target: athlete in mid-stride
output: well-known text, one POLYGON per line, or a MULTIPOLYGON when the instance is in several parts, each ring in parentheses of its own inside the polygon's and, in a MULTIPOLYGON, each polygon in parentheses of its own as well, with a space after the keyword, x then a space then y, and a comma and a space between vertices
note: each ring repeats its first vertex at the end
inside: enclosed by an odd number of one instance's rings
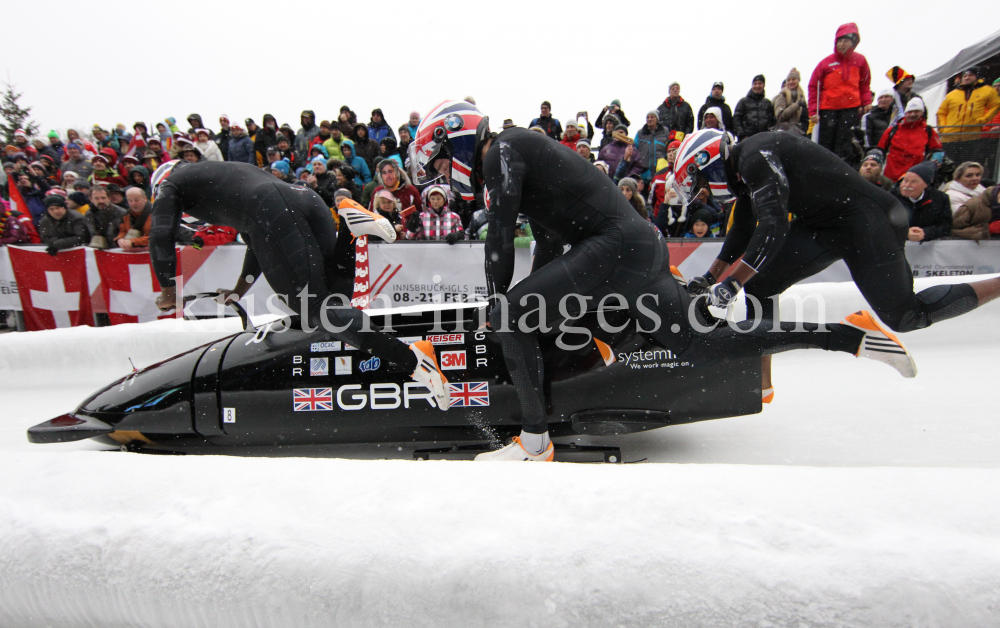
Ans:
MULTIPOLYGON (((477 107, 463 101, 446 101, 431 111, 422 121, 410 150, 411 167, 420 180, 439 175, 449 179, 454 193, 469 201, 482 189, 487 207, 486 273, 491 294, 506 296, 507 305, 494 306, 488 319, 499 341, 521 405, 522 433, 503 449, 478 455, 477 460, 552 461, 554 453, 547 426, 543 363, 537 335, 519 326, 526 315, 532 328, 542 322, 552 325, 581 313, 580 297, 589 298, 591 307, 610 294, 623 296, 635 320, 651 321, 650 310, 660 318, 660 325, 647 335, 683 360, 708 364, 794 349, 813 348, 847 352, 887 363, 909 377, 916 369, 904 347, 861 312, 821 331, 816 324, 779 323, 782 333, 773 333, 772 322, 719 325, 702 334, 689 317, 697 313, 687 292, 670 271, 668 249, 658 230, 634 210, 609 177, 575 152, 543 135, 514 127, 496 135, 489 131, 488 120, 477 107), (511 289, 514 267, 514 230, 519 213, 528 217, 541 252, 536 254, 531 273, 511 289), (546 321, 538 320, 539 297, 546 302, 546 321), (561 255, 564 243, 572 247, 561 255)), ((710 328, 702 317, 697 325, 710 328)))
MULTIPOLYGON (((705 129, 684 139, 677 156, 677 181, 681 194, 691 198, 697 194, 703 169, 724 165, 729 190, 737 197, 733 220, 721 252, 705 275, 691 279, 689 287, 693 294, 708 293, 714 306, 726 307, 742 289, 765 307, 765 318, 777 318, 771 297, 840 260, 844 260, 858 289, 884 324, 899 333, 918 330, 965 313, 1000 296, 1000 277, 971 283, 934 286, 914 294, 912 272, 904 253, 909 222, 906 210, 894 197, 868 182, 833 153, 806 138, 782 131, 764 132, 731 146, 725 134, 705 129), (716 284, 727 269, 742 256, 729 277, 716 284)), ((772 393, 769 356, 764 359, 762 391, 766 402, 772 393)))
MULTIPOLYGON (((182 213, 212 224, 238 229, 248 245, 240 278, 233 290, 220 290, 220 300, 241 298, 263 272, 271 287, 314 333, 329 334, 412 373, 414 380, 429 387, 442 411, 451 404, 447 383, 438 366, 432 344, 424 340, 409 345, 374 328, 363 311, 334 300, 331 307, 326 297, 339 295, 349 300, 353 283, 353 264, 345 264, 342 259, 350 238, 339 237, 330 210, 319 196, 304 186, 291 185, 252 165, 233 162, 172 162, 160 166, 151 178, 154 199, 149 243, 151 262, 162 290, 156 305, 165 312, 176 307, 176 241, 182 213), (323 319, 336 329, 330 330, 323 319)), ((343 220, 355 234, 368 233, 394 239, 394 232, 387 222, 352 201, 344 200, 339 208, 343 220)))

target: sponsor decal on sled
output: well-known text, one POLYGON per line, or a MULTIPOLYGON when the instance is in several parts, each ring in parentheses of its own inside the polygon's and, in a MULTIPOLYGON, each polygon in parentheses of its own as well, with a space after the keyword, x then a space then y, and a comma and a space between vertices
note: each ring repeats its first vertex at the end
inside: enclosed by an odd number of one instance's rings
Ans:
POLYGON ((377 357, 373 357, 366 360, 360 361, 357 369, 361 372, 365 372, 374 371, 378 370, 380 366, 380 359, 377 357))
POLYGON ((450 351, 442 351, 440 354, 440 360, 441 370, 463 370, 467 369, 466 350, 452 350, 450 351))
POLYGON ((337 356, 335 359, 335 375, 350 375, 352 371, 352 356, 337 356))
POLYGON ((310 358, 310 376, 329 376, 329 358, 310 358))
POLYGON ((464 344, 464 334, 460 333, 455 333, 451 334, 429 335, 425 338, 434 345, 441 345, 464 344))
POLYGON ((311 343, 310 348, 310 352, 335 352, 340 351, 342 345, 341 341, 330 341, 328 342, 321 342, 311 343))

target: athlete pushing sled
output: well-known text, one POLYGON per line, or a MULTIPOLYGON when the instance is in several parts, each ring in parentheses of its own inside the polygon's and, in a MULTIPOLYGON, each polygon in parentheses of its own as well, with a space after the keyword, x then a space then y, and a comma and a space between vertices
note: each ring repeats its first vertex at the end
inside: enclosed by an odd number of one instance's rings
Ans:
MULTIPOLYGON (((881 320, 895 332, 918 330, 968 312, 1000 296, 1000 277, 972 283, 935 286, 914 294, 913 275, 903 251, 909 224, 905 208, 892 196, 868 182, 833 153, 803 137, 780 131, 760 133, 731 147, 727 134, 705 129, 685 139, 677 153, 677 184, 681 195, 692 199, 706 182, 705 170, 723 165, 729 190, 737 196, 733 221, 720 254, 705 275, 692 279, 688 287, 694 294, 708 293, 714 306, 726 307, 742 289, 765 308, 765 318, 776 318, 771 297, 843 258, 856 285, 881 320), (731 275, 720 283, 715 283, 731 265, 742 256, 731 275)), ((770 356, 764 358, 762 392, 770 402, 770 356)), ((885 350, 871 345, 867 350, 885 350)))
MULTIPOLYGON (((152 179, 154 198, 150 244, 151 263, 163 290, 156 303, 164 312, 176 307, 176 235, 183 212, 204 221, 237 229, 246 240, 247 250, 240 278, 233 290, 220 290, 220 299, 241 298, 261 274, 287 305, 298 312, 304 325, 316 328, 317 333, 328 334, 411 372, 414 380, 426 385, 434 394, 440 410, 447 410, 450 403, 447 382, 439 369, 432 344, 423 340, 409 345, 372 327, 365 312, 352 307, 327 307, 327 297, 338 296, 350 303, 341 275, 350 272, 348 284, 353 286, 353 264, 346 270, 338 262, 338 235, 329 209, 318 195, 302 186, 292 186, 251 165, 232 162, 170 162, 157 169, 152 179), (330 331, 324 320, 341 331, 330 331)), ((386 221, 351 201, 342 201, 341 211, 352 230, 370 228, 369 232, 394 241, 395 233, 386 221)), ((339 247, 353 246, 342 237, 339 247)))
POLYGON ((477 107, 463 101, 447 101, 435 108, 424 119, 411 146, 411 164, 424 183, 436 176, 449 178, 454 193, 469 201, 481 189, 487 205, 486 273, 490 294, 506 295, 507 307, 494 307, 489 315, 521 403, 522 433, 504 448, 477 456, 477 460, 552 461, 554 452, 548 432, 543 389, 543 361, 536 334, 518 328, 523 316, 536 312, 536 300, 527 296, 540 294, 546 303, 546 323, 553 325, 565 317, 558 306, 563 302, 570 317, 580 314, 581 297, 597 302, 611 293, 623 295, 635 320, 647 320, 650 309, 662 320, 660 326, 646 334, 684 360, 710 363, 801 348, 814 348, 846 352, 888 363, 906 376, 913 376, 916 368, 904 347, 863 311, 820 332, 818 325, 750 321, 700 332, 694 326, 690 297, 670 271, 668 248, 657 230, 634 210, 607 176, 569 149, 541 135, 515 127, 498 134, 490 133, 488 119, 477 107), (510 289, 514 265, 513 242, 516 219, 520 213, 531 219, 536 243, 544 243, 528 277, 510 289), (569 253, 561 254, 563 244, 572 245, 569 253), (785 333, 768 333, 775 324, 785 333))

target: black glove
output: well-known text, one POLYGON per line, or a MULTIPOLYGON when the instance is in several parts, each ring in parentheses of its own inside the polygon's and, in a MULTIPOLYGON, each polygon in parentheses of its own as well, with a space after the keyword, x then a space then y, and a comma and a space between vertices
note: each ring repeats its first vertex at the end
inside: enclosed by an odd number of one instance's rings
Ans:
POLYGON ((445 238, 446 242, 450 245, 452 245, 461 240, 464 239, 464 231, 457 231, 452 233, 447 234, 445 238))
POLYGON ((56 256, 59 250, 54 244, 50 244, 46 249, 46 252, 51 256, 56 256))
POLYGON ((710 296, 709 298, 711 305, 720 308, 726 308, 736 298, 742 287, 741 283, 733 277, 728 278, 710 288, 709 292, 710 296))
POLYGON ((194 236, 192 239, 192 247, 197 250, 201 250, 204 245, 204 241, 202 237, 198 236, 194 236))
POLYGON ((405 227, 411 232, 415 232, 419 230, 421 225, 421 221, 419 215, 415 212, 407 219, 405 227))
POLYGON ((710 286, 715 283, 715 277, 709 272, 701 276, 694 277, 689 281, 687 286, 689 294, 696 295, 706 294, 708 291, 710 286))

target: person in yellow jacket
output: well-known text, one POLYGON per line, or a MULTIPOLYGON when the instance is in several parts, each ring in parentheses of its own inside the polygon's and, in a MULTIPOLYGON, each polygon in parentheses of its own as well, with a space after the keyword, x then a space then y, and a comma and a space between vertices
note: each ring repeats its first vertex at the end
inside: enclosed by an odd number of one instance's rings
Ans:
POLYGON ((967 142, 980 139, 979 129, 973 127, 988 123, 1000 108, 1000 97, 995 90, 979 78, 979 68, 973 67, 964 72, 959 86, 949 93, 938 109, 937 118, 942 143, 955 142, 967 142))

